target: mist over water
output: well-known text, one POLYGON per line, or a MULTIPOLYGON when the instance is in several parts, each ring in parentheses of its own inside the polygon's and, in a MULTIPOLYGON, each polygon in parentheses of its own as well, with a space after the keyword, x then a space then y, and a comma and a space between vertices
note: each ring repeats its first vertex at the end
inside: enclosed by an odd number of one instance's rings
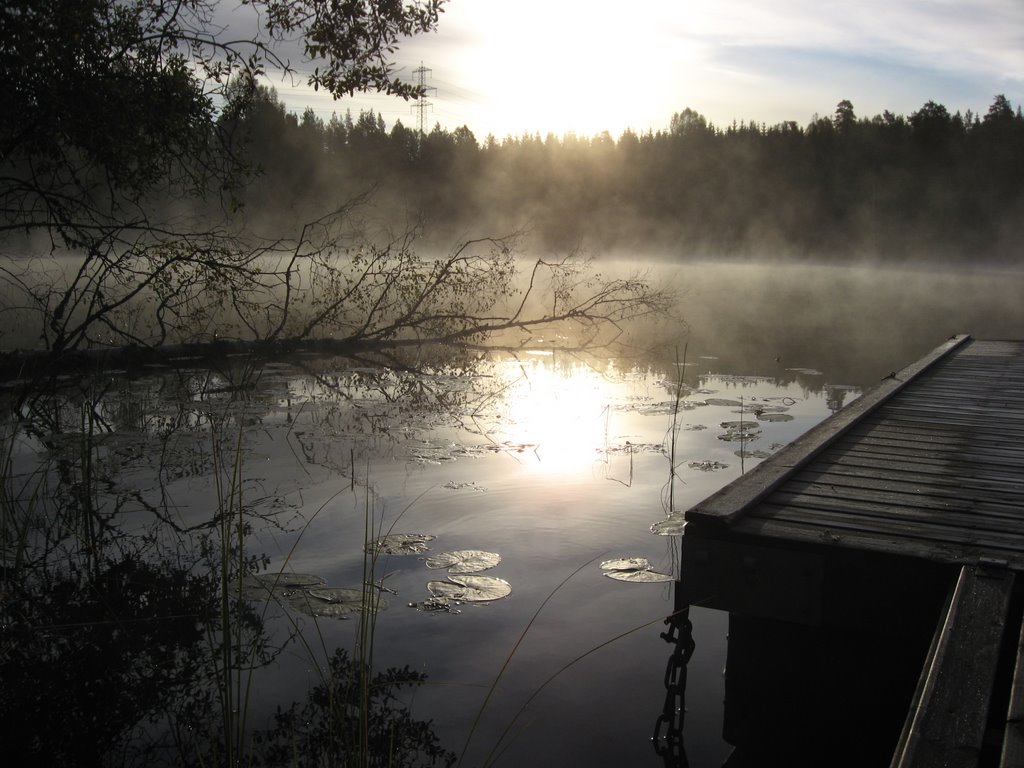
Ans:
POLYGON ((705 355, 717 358, 720 369, 748 375, 773 376, 798 367, 826 368, 835 381, 865 388, 922 356, 952 335, 966 333, 982 339, 1019 338, 1024 331, 1024 271, 998 267, 965 269, 957 266, 888 266, 868 263, 845 266, 794 262, 696 261, 680 264, 620 258, 597 264, 602 270, 611 267, 645 271, 653 283, 675 286, 680 295, 678 310, 683 326, 666 326, 636 332, 636 343, 683 350, 686 344, 691 361, 705 355))
MULTIPOLYGON (((842 265, 786 261, 696 260, 681 263, 624 254, 595 259, 593 269, 609 276, 640 274, 654 285, 672 287, 680 295, 675 317, 683 322, 656 320, 635 323, 626 334, 638 355, 654 350, 666 360, 687 348, 691 361, 705 355, 719 359, 720 370, 757 375, 779 375, 787 369, 807 366, 828 369, 835 380, 865 388, 920 357, 952 335, 966 333, 982 339, 1019 338, 1024 331, 1024 271, 999 265, 968 268, 958 265, 893 266, 875 263, 842 265)), ((38 320, 26 314, 6 327, 0 341, 2 349, 32 349, 38 345, 38 320)), ((548 341, 575 344, 574 338, 548 341)))
POLYGON ((685 338, 693 355, 711 354, 720 358, 724 369, 763 375, 800 366, 824 367, 843 382, 865 387, 918 358, 953 334, 967 333, 979 338, 1018 338, 1024 330, 1024 272, 999 268, 968 270, 956 267, 896 267, 873 265, 834 266, 797 263, 694 262, 680 266, 652 266, 652 277, 673 279, 682 291, 679 312, 689 328, 685 338))

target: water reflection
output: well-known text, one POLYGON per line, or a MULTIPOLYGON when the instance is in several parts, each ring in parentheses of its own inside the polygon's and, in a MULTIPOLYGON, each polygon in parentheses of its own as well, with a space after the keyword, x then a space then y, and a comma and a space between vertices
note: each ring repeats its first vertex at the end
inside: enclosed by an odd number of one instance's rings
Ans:
POLYGON ((693 640, 689 612, 691 604, 710 607, 728 615, 728 646, 724 667, 724 707, 720 733, 732 750, 724 764, 728 768, 774 765, 799 767, 887 765, 892 758, 952 575, 943 567, 894 556, 852 551, 822 551, 763 541, 753 542, 690 526, 683 534, 681 575, 676 592, 678 624, 662 637, 674 644, 666 672, 666 706, 655 727, 656 749, 667 765, 688 766, 681 738, 688 664, 700 658, 701 650, 693 640))
MULTIPOLYGON (((644 366, 558 355, 479 356, 426 360, 415 365, 309 357, 266 364, 244 358, 225 359, 215 368, 160 368, 129 375, 98 372, 63 381, 55 388, 3 388, 2 565, 2 712, 22 738, 9 748, 30 762, 149 764, 231 764, 244 758, 285 764, 296 744, 334 760, 355 744, 379 758, 381 733, 403 732, 409 752, 387 754, 393 763, 446 762, 465 740, 469 716, 480 706, 482 682, 493 680, 511 639, 531 628, 477 738, 485 754, 525 700, 530 731, 509 748, 508 761, 589 754, 579 724, 604 723, 620 761, 650 760, 650 722, 659 705, 663 657, 651 655, 639 632, 609 646, 616 653, 566 665, 634 626, 654 627, 673 610, 663 586, 606 580, 596 565, 560 590, 543 627, 530 618, 578 563, 617 557, 650 558, 654 570, 678 575, 676 539, 653 536, 649 525, 667 515, 665 487, 673 477, 677 508, 699 499, 759 460, 736 451, 772 451, 829 412, 822 378, 792 372, 773 379, 691 371, 681 399, 676 365, 644 366), (433 616, 404 607, 422 600, 433 574, 418 556, 384 558, 367 568, 365 542, 389 533, 428 533, 439 551, 497 552, 512 594, 488 604, 433 616), (248 576, 277 572, 314 574, 328 585, 357 592, 369 581, 400 594, 380 615, 344 605, 348 621, 297 612, 287 600, 254 600, 246 590, 248 576), (735 420, 758 421, 758 435, 726 440, 735 420), (568 672, 535 696, 553 665, 568 672), (607 690, 616 690, 631 706, 608 706, 607 690), (783 407, 790 420, 757 420, 783 407)), ((713 662, 701 661, 697 682, 717 677, 713 662)))
POLYGON ((227 388, 219 376, 172 371, 141 380, 100 377, 9 393, 2 429, 0 659, 0 707, 6 759, 25 765, 293 765, 295 744, 303 744, 302 760, 335 764, 340 751, 364 765, 451 764, 454 755, 442 749, 428 725, 411 717, 396 691, 421 685, 426 676, 404 670, 371 671, 362 652, 354 660, 338 649, 321 665, 294 618, 281 623, 277 601, 252 600, 244 588, 249 577, 267 567, 268 559, 250 550, 248 539, 257 527, 287 523, 281 512, 291 504, 252 469, 252 434, 260 434, 273 419, 267 401, 254 397, 255 378, 227 388), (289 649, 303 648, 323 679, 302 707, 283 700, 273 728, 261 731, 248 713, 254 678, 289 649))
POLYGON ((217 592, 210 578, 164 564, 148 564, 135 556, 111 557, 95 563, 88 573, 71 565, 28 563, 5 572, 2 619, 0 675, 4 681, 0 712, 5 731, 5 759, 16 765, 101 765, 111 763, 146 764, 170 747, 163 737, 146 737, 153 724, 186 712, 197 723, 215 720, 213 668, 204 626, 216 614, 217 592))
POLYGON ((689 765, 684 744, 684 724, 686 708, 685 698, 688 666, 696 647, 693 635, 693 625, 690 619, 689 606, 680 604, 677 596, 674 612, 665 620, 668 630, 660 634, 661 638, 672 646, 664 677, 665 697, 661 712, 656 719, 652 741, 655 752, 664 762, 665 768, 685 768, 689 765))
POLYGON ((535 461, 530 463, 540 471, 551 473, 566 473, 590 467, 609 442, 609 410, 613 405, 609 398, 615 396, 610 381, 590 366, 578 362, 567 367, 553 368, 534 359, 518 360, 502 368, 499 381, 506 402, 502 422, 493 425, 489 433, 498 441, 516 445, 531 446, 535 461))

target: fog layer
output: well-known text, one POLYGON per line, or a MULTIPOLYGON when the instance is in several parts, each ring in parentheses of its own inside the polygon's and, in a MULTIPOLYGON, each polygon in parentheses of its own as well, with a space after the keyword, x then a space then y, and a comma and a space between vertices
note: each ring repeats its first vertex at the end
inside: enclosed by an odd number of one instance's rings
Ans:
POLYGON ((450 132, 438 126, 424 136, 398 122, 389 129, 378 114, 336 115, 326 123, 309 110, 300 118, 287 113, 272 91, 266 91, 240 125, 251 161, 262 170, 262 177, 244 191, 248 224, 265 233, 315 218, 331 202, 372 190, 378 216, 396 223, 420 216, 439 245, 463 236, 530 228, 540 247, 560 251, 580 245, 597 255, 634 249, 675 259, 780 256, 844 261, 863 256, 887 260, 1017 261, 1016 224, 1024 214, 1024 116, 1000 95, 984 115, 962 114, 930 101, 910 115, 857 116, 850 101, 839 101, 834 115, 813 120, 810 124, 739 122, 720 128, 689 108, 673 115, 666 130, 589 137, 541 135, 478 139, 465 127, 450 132))

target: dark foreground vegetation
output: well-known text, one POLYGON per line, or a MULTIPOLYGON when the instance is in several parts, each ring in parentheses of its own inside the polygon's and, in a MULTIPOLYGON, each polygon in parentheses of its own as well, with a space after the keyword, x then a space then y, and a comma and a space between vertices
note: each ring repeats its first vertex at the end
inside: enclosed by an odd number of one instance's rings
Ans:
POLYGON ((613 136, 535 135, 479 139, 465 126, 449 132, 438 125, 425 137, 399 122, 389 129, 379 114, 335 115, 326 123, 308 109, 300 118, 289 113, 270 91, 262 91, 258 105, 245 117, 249 157, 265 174, 246 191, 251 215, 290 217, 343 189, 350 194, 371 188, 394 212, 416 210, 446 235, 483 227, 485 231, 530 225, 548 248, 556 251, 581 243, 593 252, 628 251, 686 259, 695 256, 806 256, 844 261, 855 255, 903 261, 938 258, 966 263, 1018 259, 1017 226, 1024 213, 1024 116, 1004 96, 997 96, 985 114, 959 113, 930 100, 908 117, 891 113, 859 118, 849 100, 840 101, 833 114, 803 126, 791 121, 772 126, 751 121, 716 127, 690 108, 673 115, 666 129, 613 136))

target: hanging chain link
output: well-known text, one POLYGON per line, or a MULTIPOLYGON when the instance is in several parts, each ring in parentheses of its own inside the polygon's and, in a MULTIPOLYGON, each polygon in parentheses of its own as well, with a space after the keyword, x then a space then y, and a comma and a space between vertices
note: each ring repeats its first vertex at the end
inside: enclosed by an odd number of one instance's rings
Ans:
POLYGON ((658 717, 654 729, 653 742, 656 753, 664 760, 666 768, 684 768, 688 765, 683 742, 683 728, 685 713, 685 691, 687 676, 687 666, 695 648, 692 632, 692 623, 689 618, 689 609, 685 608, 672 614, 664 621, 669 628, 667 632, 662 632, 659 636, 674 647, 667 664, 664 682, 666 694, 662 712, 658 717))

